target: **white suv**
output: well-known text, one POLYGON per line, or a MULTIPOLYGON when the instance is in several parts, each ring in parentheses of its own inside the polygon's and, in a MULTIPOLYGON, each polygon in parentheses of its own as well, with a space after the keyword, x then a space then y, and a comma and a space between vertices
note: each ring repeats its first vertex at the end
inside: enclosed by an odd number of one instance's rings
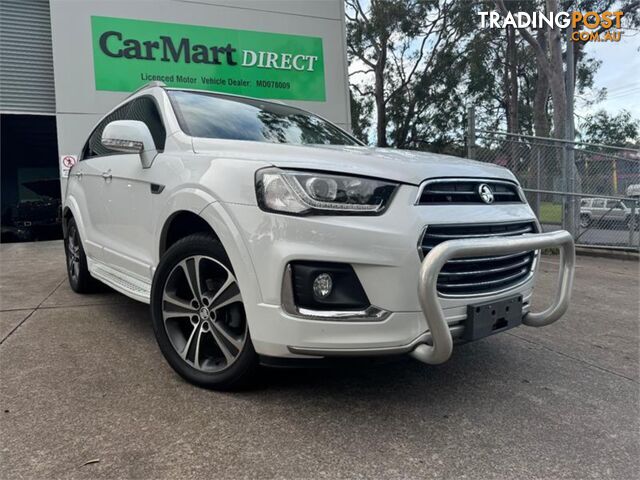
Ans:
POLYGON ((96 279, 137 300, 150 303, 154 330, 162 353, 178 373, 195 384, 221 390, 247 383, 260 363, 269 365, 334 356, 408 354, 429 364, 441 363, 451 356, 453 340, 470 341, 523 323, 538 326, 556 321, 567 307, 573 272, 573 245, 567 233, 538 234, 539 226, 513 174, 501 167, 442 155, 366 147, 338 127, 311 113, 276 102, 191 90, 171 89, 154 83, 139 90, 106 115, 89 136, 78 163, 71 170, 64 200, 64 231, 70 285, 78 293, 91 291, 96 279), (562 246, 562 276, 555 304, 541 314, 528 311, 540 248, 562 246))
POLYGON ((632 208, 624 202, 636 202, 632 198, 623 200, 611 198, 585 198, 581 200, 580 209, 580 226, 585 229, 594 224, 601 228, 613 227, 623 225, 630 229, 638 226, 638 212, 637 208, 632 208))

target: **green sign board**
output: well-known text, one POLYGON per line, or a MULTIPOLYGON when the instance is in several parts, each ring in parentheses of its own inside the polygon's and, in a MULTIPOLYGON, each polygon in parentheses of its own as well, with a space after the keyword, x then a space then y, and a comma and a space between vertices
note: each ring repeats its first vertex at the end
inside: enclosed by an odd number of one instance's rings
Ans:
POLYGON ((92 16, 92 30, 95 80, 96 90, 119 91, 132 91, 149 81, 160 80, 169 86, 200 89, 246 95, 261 98, 325 101, 323 45, 322 38, 260 32, 106 17, 92 16))

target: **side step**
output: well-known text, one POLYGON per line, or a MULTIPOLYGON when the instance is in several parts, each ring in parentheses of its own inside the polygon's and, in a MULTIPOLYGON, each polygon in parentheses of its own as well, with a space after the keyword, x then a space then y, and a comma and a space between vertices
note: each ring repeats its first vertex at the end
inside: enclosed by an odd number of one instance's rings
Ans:
POLYGON ((136 300, 146 303, 150 303, 150 295, 151 285, 147 282, 129 275, 98 262, 89 260, 88 265, 91 275, 109 286, 115 290, 136 300))

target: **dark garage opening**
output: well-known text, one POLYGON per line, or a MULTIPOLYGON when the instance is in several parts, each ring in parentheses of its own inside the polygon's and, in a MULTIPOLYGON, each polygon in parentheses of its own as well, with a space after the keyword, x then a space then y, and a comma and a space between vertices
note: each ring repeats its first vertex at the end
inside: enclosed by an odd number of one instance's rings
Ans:
POLYGON ((1 236, 0 242, 11 242, 62 239, 61 218, 61 197, 59 176, 56 119, 52 116, 3 114, 0 118, 1 236))

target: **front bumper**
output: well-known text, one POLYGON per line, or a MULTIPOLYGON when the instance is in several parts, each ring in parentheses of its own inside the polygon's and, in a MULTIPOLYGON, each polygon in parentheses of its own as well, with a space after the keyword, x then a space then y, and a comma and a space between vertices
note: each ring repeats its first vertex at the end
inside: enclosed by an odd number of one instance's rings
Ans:
POLYGON ((548 325, 559 319, 566 311, 569 304, 575 268, 575 253, 573 240, 570 234, 564 230, 550 233, 527 235, 517 238, 498 238, 454 240, 443 243, 433 250, 423 261, 420 271, 418 285, 418 293, 422 309, 421 320, 427 330, 406 344, 376 347, 339 348, 305 347, 288 346, 289 351, 295 354, 321 356, 344 356, 409 354, 416 359, 429 364, 438 364, 447 361, 451 355, 454 341, 462 337, 464 332, 466 315, 462 309, 443 309, 436 288, 436 280, 443 265, 449 260, 457 258, 513 253, 525 250, 560 247, 560 274, 555 298, 551 306, 539 313, 530 312, 530 302, 531 292, 524 296, 523 323, 528 326, 539 327, 548 325))
MULTIPOLYGON (((421 265, 417 244, 426 225, 492 223, 536 220, 527 204, 493 205, 485 207, 453 206, 418 207, 414 205, 417 187, 402 186, 388 211, 380 217, 296 217, 264 213, 255 206, 232 204, 223 205, 235 224, 251 259, 247 267, 258 288, 243 293, 253 344, 260 355, 276 357, 371 355, 406 353, 423 343, 431 341, 431 335, 422 310, 417 286, 421 265), (381 319, 353 321, 336 318, 314 319, 292 314, 291 310, 283 307, 282 295, 283 279, 288 263, 300 260, 342 262, 352 265, 371 303, 390 314, 381 319)), ((526 281, 507 291, 471 297, 439 297, 438 300, 453 338, 460 334, 467 312, 467 305, 509 298, 520 294, 524 299, 523 312, 527 314, 535 280, 533 275, 526 281)))

